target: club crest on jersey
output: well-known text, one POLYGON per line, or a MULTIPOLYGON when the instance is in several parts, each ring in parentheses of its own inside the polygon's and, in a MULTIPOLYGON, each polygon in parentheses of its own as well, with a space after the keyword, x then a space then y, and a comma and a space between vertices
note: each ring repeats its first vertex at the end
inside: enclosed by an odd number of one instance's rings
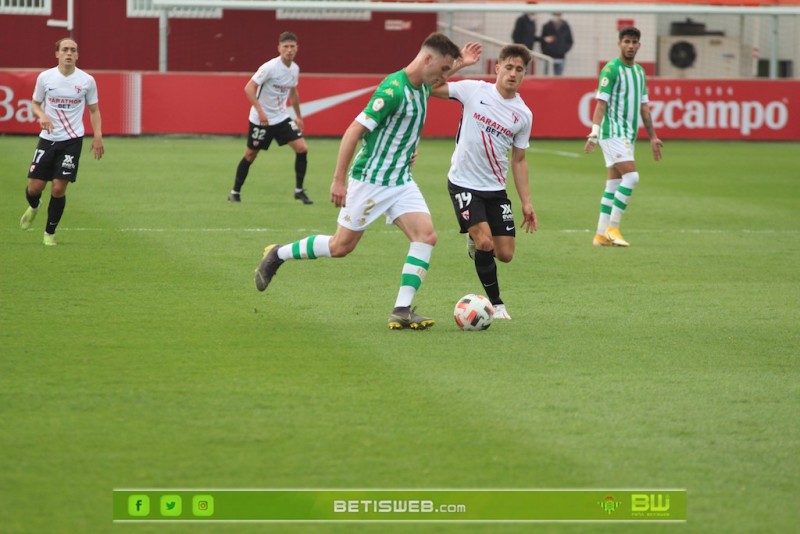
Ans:
POLYGON ((74 86, 77 94, 80 94, 82 92, 83 88, 83 87, 79 85, 75 85, 77 86, 74 86))
POLYGON ((518 121, 519 123, 520 118, 516 113, 512 112, 513 123, 516 124, 518 121))
POLYGON ((464 210, 461 212, 461 216, 464 220, 468 221, 470 217, 470 210, 466 209, 468 210, 464 210))

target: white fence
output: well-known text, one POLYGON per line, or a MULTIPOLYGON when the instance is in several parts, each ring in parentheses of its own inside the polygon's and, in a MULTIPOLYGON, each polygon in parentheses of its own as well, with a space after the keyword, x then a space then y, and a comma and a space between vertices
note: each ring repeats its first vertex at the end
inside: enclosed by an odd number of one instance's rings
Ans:
MULTIPOLYGON (((524 13, 536 13, 538 32, 552 13, 561 13, 572 29, 575 44, 567 57, 565 76, 596 76, 599 65, 618 54, 616 32, 620 25, 630 22, 642 31, 642 46, 636 61, 654 66, 655 74, 673 77, 748 78, 759 76, 797 78, 800 55, 800 6, 743 7, 733 6, 633 4, 499 3, 444 3, 335 1, 174 0, 149 0, 160 13, 160 70, 167 71, 168 21, 172 7, 185 11, 192 8, 247 10, 285 10, 320 13, 351 12, 438 12, 439 27, 460 41, 480 40, 485 44, 487 57, 494 56, 499 45, 509 41, 515 18, 524 13), (690 28, 693 33, 674 35, 674 28, 690 28), (694 61, 687 66, 687 57, 694 61)), ((464 74, 485 74, 486 65, 479 65, 464 74)))

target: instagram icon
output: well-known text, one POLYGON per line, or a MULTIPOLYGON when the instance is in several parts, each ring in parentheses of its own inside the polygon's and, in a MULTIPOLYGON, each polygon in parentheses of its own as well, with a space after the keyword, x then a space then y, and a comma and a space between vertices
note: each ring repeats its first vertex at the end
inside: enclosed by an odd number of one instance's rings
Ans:
POLYGON ((192 499, 192 512, 194 516, 203 517, 208 517, 213 515, 214 511, 214 498, 210 495, 195 495, 192 499))

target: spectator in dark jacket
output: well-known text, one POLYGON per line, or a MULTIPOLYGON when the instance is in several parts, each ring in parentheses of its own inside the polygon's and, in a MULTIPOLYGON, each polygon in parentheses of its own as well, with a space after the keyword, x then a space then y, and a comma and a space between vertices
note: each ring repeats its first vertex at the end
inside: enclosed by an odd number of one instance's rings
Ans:
POLYGON ((527 13, 529 14, 524 14, 517 18, 515 24, 512 34, 512 39, 514 43, 525 45, 528 49, 533 49, 534 43, 542 40, 537 36, 535 14, 533 13, 527 13))
MULTIPOLYGON (((557 76, 562 75, 565 65, 565 57, 567 53, 571 48, 573 44, 573 40, 570 27, 567 22, 563 20, 560 13, 554 13, 552 19, 543 25, 541 40, 542 53, 554 58, 553 65, 553 74, 557 76)), ((545 74, 548 74, 548 66, 546 62, 545 67, 545 74)))

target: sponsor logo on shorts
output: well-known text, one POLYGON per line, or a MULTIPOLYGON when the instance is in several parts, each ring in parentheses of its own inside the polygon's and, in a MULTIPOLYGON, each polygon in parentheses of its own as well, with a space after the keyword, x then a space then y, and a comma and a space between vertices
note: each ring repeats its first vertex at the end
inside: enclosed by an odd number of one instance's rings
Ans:
POLYGON ((66 155, 64 156, 64 160, 62 163, 62 168, 65 169, 75 169, 76 167, 74 160, 74 156, 70 155, 66 155))

